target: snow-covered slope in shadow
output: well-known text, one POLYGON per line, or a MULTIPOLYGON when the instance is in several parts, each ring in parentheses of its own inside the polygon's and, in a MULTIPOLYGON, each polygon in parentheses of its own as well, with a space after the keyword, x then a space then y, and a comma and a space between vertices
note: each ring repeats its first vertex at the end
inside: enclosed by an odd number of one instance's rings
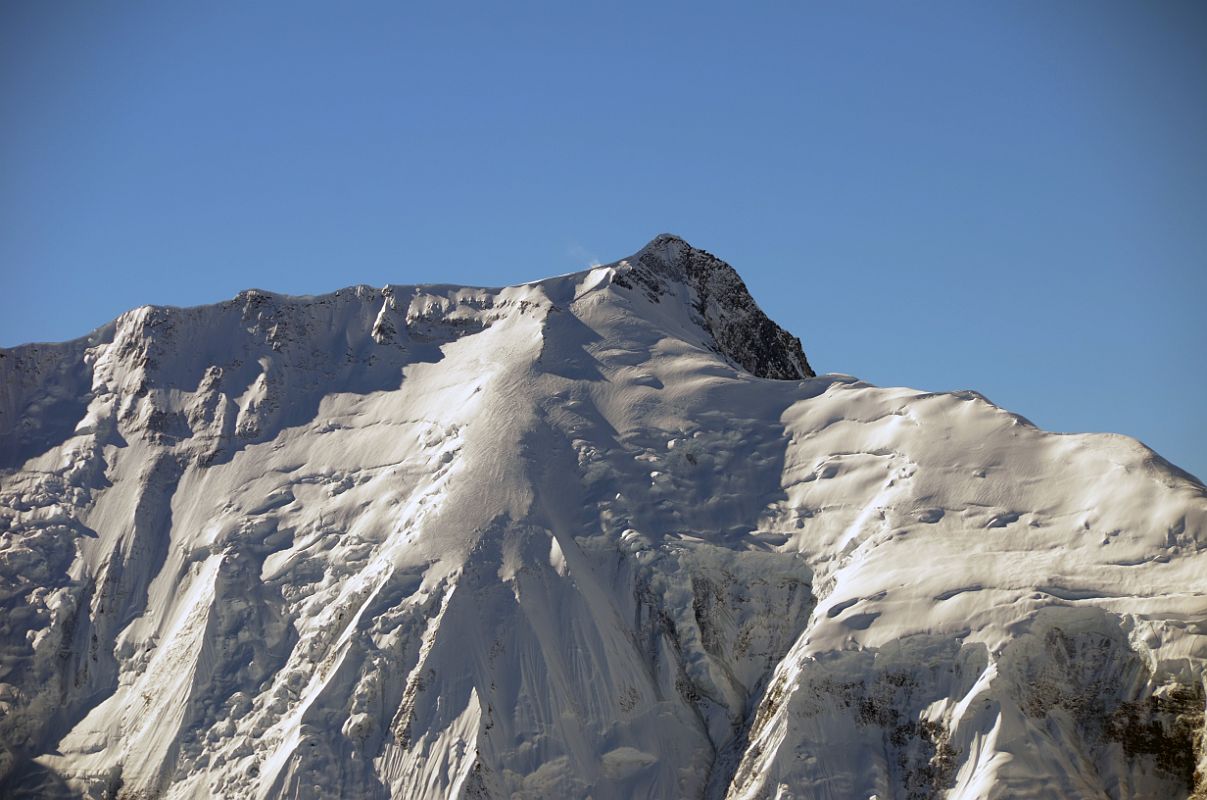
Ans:
POLYGON ((1207 491, 1135 441, 1114 435, 1049 435, 971 392, 939 395, 870 386, 847 376, 814 376, 798 340, 765 318, 730 266, 672 236, 660 236, 628 260, 515 288, 359 287, 308 299, 250 291, 225 304, 190 309, 140 308, 77 342, 0 350, 0 788, 14 797, 794 797, 1185 797, 1202 788, 1207 491))

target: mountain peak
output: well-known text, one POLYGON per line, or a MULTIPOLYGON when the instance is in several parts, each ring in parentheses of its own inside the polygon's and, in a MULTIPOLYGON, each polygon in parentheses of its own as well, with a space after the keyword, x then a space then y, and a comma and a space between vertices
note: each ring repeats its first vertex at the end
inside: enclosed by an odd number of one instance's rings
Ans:
POLYGON ((0 351, 0 797, 402 797, 417 800, 589 797, 751 798, 773 796, 911 797, 1064 796, 1203 797, 1207 492, 1139 443, 1118 435, 1049 435, 976 395, 882 388, 834 375, 808 382, 758 380, 723 366, 722 357, 764 377, 801 377, 809 369, 798 342, 764 316, 729 265, 675 237, 659 237, 626 261, 500 290, 443 285, 349 288, 310 298, 249 291, 228 302, 186 309, 145 306, 77 341, 0 351))
POLYGON ((662 254, 678 253, 685 249, 695 249, 689 242, 677 235, 665 232, 659 234, 652 239, 639 251, 638 255, 647 253, 662 254))
POLYGON ((679 236, 663 232, 632 256, 617 263, 629 269, 617 275, 616 284, 631 288, 639 284, 649 299, 657 303, 671 292, 671 284, 680 284, 688 289, 691 307, 697 322, 711 334, 718 351, 739 366, 758 377, 786 380, 798 380, 815 376, 798 338, 776 324, 760 309, 736 270, 726 262, 706 251, 692 246, 679 236))

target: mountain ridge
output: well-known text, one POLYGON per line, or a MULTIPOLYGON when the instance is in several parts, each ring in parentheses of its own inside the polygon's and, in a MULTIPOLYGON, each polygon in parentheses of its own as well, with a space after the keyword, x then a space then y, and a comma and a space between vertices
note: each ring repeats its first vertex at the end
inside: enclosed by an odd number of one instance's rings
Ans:
POLYGON ((358 287, 300 300, 251 290, 225 303, 187 309, 139 308, 74 344, 29 347, 0 361, 0 699, 0 787, 13 796, 244 797, 809 797, 1197 796, 1203 793, 1207 492, 1128 437, 1048 434, 977 395, 875 387, 846 376, 813 376, 796 337, 766 325, 732 267, 667 235, 625 260, 516 287, 358 287))

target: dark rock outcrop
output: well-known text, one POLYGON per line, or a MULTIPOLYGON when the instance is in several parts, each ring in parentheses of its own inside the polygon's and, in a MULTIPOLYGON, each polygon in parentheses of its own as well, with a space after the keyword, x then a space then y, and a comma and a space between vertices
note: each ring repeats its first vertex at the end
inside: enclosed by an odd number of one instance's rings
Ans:
POLYGON ((798 380, 816 376, 802 349, 800 340, 774 323, 757 305, 738 273, 728 264, 710 253, 692 246, 678 236, 662 233, 626 262, 633 268, 626 274, 618 275, 613 282, 628 288, 641 287, 649 298, 657 302, 668 293, 667 281, 676 282, 688 287, 693 295, 693 309, 701 325, 712 337, 716 350, 736 365, 758 377, 783 380, 798 380))

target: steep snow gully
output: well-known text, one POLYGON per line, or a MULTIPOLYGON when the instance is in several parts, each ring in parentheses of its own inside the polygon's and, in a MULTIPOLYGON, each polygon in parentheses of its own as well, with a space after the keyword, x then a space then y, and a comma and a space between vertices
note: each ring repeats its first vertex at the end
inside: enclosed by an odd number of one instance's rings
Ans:
POLYGON ((192 309, 141 307, 77 341, 0 350, 0 796, 15 798, 794 798, 1206 798, 1204 659, 1207 654, 1207 489, 1134 440, 1114 435, 1053 435, 969 392, 935 394, 813 373, 798 340, 766 318, 729 265, 673 236, 660 236, 633 257, 588 271, 503 289, 361 286, 305 299, 248 290, 227 303, 192 309))

